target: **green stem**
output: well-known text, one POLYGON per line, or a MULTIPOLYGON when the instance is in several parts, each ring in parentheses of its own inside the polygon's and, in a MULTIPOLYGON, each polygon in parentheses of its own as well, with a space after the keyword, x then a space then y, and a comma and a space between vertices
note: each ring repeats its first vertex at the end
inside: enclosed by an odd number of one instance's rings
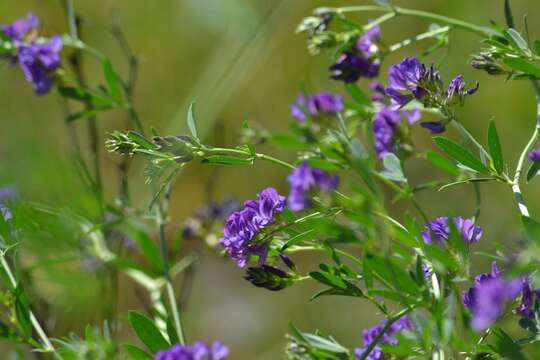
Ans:
POLYGON ((205 148, 201 150, 207 155, 224 155, 241 156, 247 158, 253 158, 262 160, 266 161, 285 167, 289 169, 295 169, 295 166, 291 164, 281 160, 268 155, 258 153, 252 154, 250 152, 238 149, 222 148, 205 148))
POLYGON ((531 80, 536 95, 537 103, 537 119, 535 127, 533 133, 524 148, 519 158, 514 177, 512 183, 512 190, 517 201, 520 212, 523 216, 530 217, 529 211, 525 203, 520 187, 520 181, 525 161, 527 154, 533 146, 537 140, 540 133, 540 86, 536 80, 531 80))
POLYGON ((450 31, 450 27, 448 26, 444 26, 446 27, 441 27, 437 29, 426 32, 423 33, 416 36, 390 46, 389 47, 389 51, 392 52, 396 51, 417 41, 420 41, 426 39, 432 38, 440 34, 446 33, 450 31))
POLYGON ((393 324, 411 311, 412 311, 412 308, 407 308, 400 311, 396 314, 388 319, 382 329, 373 340, 362 354, 359 360, 365 360, 378 343, 379 343, 386 332, 393 324))
POLYGON ((172 284, 169 267, 167 244, 165 229, 168 214, 169 202, 172 185, 172 181, 166 185, 163 196, 163 200, 158 209, 157 219, 161 253, 163 265, 163 273, 166 284, 166 291, 170 309, 172 313, 173 323, 179 339, 180 344, 185 345, 185 339, 182 325, 178 309, 178 305, 172 284))
POLYGON ((341 14, 351 12, 392 12, 398 15, 404 15, 418 17, 445 24, 454 26, 477 34, 483 37, 488 37, 492 33, 489 29, 482 27, 457 19, 420 10, 410 9, 399 7, 393 7, 371 6, 351 6, 335 8, 325 8, 325 10, 341 14))
MULTIPOLYGON (((52 352, 57 355, 54 347, 31 309, 29 309, 29 314, 31 323, 40 339, 44 347, 44 351, 48 352, 52 352)), ((3 252, 0 256, 0 263, 6 273, 11 284, 13 288, 17 288, 17 282, 10 267, 5 258, 5 254, 3 252)))

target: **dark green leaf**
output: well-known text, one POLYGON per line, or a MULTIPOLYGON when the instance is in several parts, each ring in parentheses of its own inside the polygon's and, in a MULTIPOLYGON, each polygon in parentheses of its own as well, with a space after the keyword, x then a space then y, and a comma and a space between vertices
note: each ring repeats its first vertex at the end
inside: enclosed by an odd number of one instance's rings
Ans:
POLYGON ((71 122, 79 119, 86 118, 91 118, 97 116, 99 113, 112 109, 112 107, 101 107, 99 108, 95 108, 88 110, 83 111, 69 115, 66 119, 67 122, 71 122))
POLYGON ((134 240, 137 244, 143 257, 152 265, 155 270, 162 268, 162 260, 160 252, 156 245, 144 231, 138 230, 136 229, 130 230, 129 229, 126 231, 130 238, 134 240))
POLYGON ((443 137, 435 137, 434 140, 439 147, 450 156, 465 166, 480 173, 489 173, 489 171, 485 165, 478 159, 468 150, 448 139, 443 137))
POLYGON ((449 174, 453 176, 459 176, 460 172, 453 162, 444 157, 439 154, 429 150, 426 154, 426 159, 432 163, 435 166, 449 174))
POLYGON ((30 319, 30 310, 28 300, 25 292, 21 285, 17 283, 17 286, 14 291, 15 299, 15 312, 18 324, 23 332, 27 337, 32 337, 32 327, 30 319))
POLYGON ((13 340, 17 339, 17 335, 8 325, 3 322, 0 321, 0 339, 9 340, 13 340))
POLYGON ((526 216, 522 216, 521 218, 528 238, 529 238, 529 240, 533 241, 537 244, 540 245, 540 223, 538 222, 534 219, 526 216))
POLYGON ((536 78, 540 78, 540 68, 534 64, 528 61, 521 58, 507 58, 503 60, 505 64, 515 70, 520 71, 535 77, 536 78))
POLYGON ((168 348, 170 345, 167 341, 163 336, 160 331, 151 320, 141 313, 134 311, 130 311, 128 317, 129 322, 137 335, 141 341, 145 344, 152 353, 168 348))
POLYGON ((244 159, 233 156, 225 155, 211 155, 202 160, 202 163, 208 164, 227 165, 250 165, 254 162, 253 161, 252 159, 244 159))
POLYGON ((60 86, 58 89, 61 96, 75 100, 81 101, 92 105, 99 108, 110 108, 114 106, 113 102, 107 98, 94 93, 82 88, 66 87, 60 86))
POLYGON ((528 183, 532 178, 536 176, 537 173, 540 169, 540 161, 537 161, 532 163, 527 172, 527 176, 526 177, 528 183))
POLYGON ((342 168, 340 166, 333 162, 325 159, 315 158, 311 158, 313 159, 309 159, 309 164, 313 167, 329 171, 334 171, 339 170, 342 168))
POLYGON ((151 360, 152 356, 141 349, 133 345, 129 344, 125 344, 124 347, 126 351, 130 357, 130 359, 137 360, 151 360))
POLYGON ((190 131, 193 137, 198 141, 199 141, 198 133, 195 120, 194 110, 195 103, 191 103, 188 110, 187 119, 187 124, 190 131))
POLYGON ((491 157, 493 161, 493 165, 495 169, 499 175, 503 173, 504 169, 504 162, 500 140, 496 127, 495 123, 492 119, 489 124, 488 131, 488 144, 491 157))
POLYGON ((525 360, 527 359, 522 352, 520 346, 506 333, 502 329, 494 327, 496 328, 492 328, 492 333, 495 341, 488 345, 496 352, 503 357, 513 360, 525 360))
POLYGON ((311 239, 315 236, 315 230, 313 229, 309 229, 307 230, 294 236, 287 241, 282 247, 280 251, 282 252, 283 251, 290 247, 295 245, 303 241, 311 239))
POLYGON ((173 319, 169 316, 167 319, 166 325, 167 329, 167 333, 169 338, 169 342, 172 344, 176 344, 180 342, 179 339, 178 335, 173 322, 173 319))
POLYGON ((299 140, 297 136, 286 134, 275 134, 271 137, 270 141, 275 144, 280 146, 289 148, 294 149, 305 149, 309 147, 306 144, 299 140))
POLYGON ((505 0, 504 9, 505 17, 507 25, 510 28, 514 28, 514 22, 510 4, 510 0, 505 0))
POLYGON ((119 76, 114 69, 109 59, 104 59, 102 62, 102 66, 106 82, 112 98, 119 102, 121 101, 121 80, 119 76))

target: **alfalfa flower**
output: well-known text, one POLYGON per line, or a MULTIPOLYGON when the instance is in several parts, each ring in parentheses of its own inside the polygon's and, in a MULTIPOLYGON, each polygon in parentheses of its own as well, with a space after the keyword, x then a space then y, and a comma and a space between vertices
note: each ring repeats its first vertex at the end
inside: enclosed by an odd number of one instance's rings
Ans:
MULTIPOLYGON (((449 217, 440 217, 425 224, 425 229, 422 233, 423 240, 426 244, 443 243, 449 239, 450 234, 449 217)), ((482 236, 483 232, 482 228, 476 226, 473 220, 460 217, 456 217, 452 219, 458 232, 464 241, 468 244, 479 241, 482 236)))
POLYGON ((275 216, 283 211, 285 206, 285 197, 280 195, 274 188, 267 188, 259 193, 257 200, 249 200, 244 203, 244 208, 231 214, 225 224, 224 235, 220 240, 220 244, 225 248, 231 258, 235 260, 240 267, 244 267, 247 263, 252 255, 258 256, 260 265, 264 264, 268 251, 268 243, 257 241, 256 237, 263 229, 275 221, 275 216))
POLYGON ((27 81, 32 82, 35 93, 41 95, 46 94, 50 89, 54 81, 54 73, 60 66, 61 62, 60 55, 63 45, 61 37, 57 35, 50 38, 41 38, 37 36, 37 29, 39 26, 39 20, 34 14, 28 14, 26 18, 15 20, 12 24, 2 26, 1 30, 11 39, 15 52, 11 57, 12 63, 19 64, 27 81))
POLYGON ((324 92, 316 93, 317 94, 307 95, 302 92, 297 96, 296 102, 290 105, 291 114, 298 122, 303 123, 305 122, 307 118, 315 119, 327 116, 334 116, 344 110, 344 100, 342 95, 338 94, 333 94, 324 90, 324 92))
MULTIPOLYGON (((382 336, 379 342, 381 344, 397 345, 399 342, 396 335, 399 332, 413 329, 412 321, 406 315, 392 324, 385 332, 382 336)), ((385 321, 371 328, 365 329, 362 334, 363 336, 363 347, 355 348, 355 356, 358 358, 362 357, 370 345, 381 333, 387 321, 385 321)), ((378 344, 367 354, 366 360, 381 360, 385 357, 382 349, 378 344)))
POLYGON ((330 175, 325 171, 320 169, 312 168, 308 162, 304 162, 294 170, 292 172, 287 179, 290 189, 289 195, 287 200, 289 208, 293 211, 301 211, 311 206, 311 202, 310 191, 317 190, 325 192, 335 189, 338 184, 338 177, 330 175))
POLYGON ((336 62, 329 68, 331 72, 331 79, 338 80, 348 83, 356 82, 360 77, 373 78, 378 75, 381 63, 379 56, 380 26, 374 26, 357 39, 356 43, 350 48, 342 53, 336 62))
POLYGON ((159 352, 154 356, 154 360, 225 360, 229 354, 229 349, 219 341, 214 342, 213 344, 209 345, 201 341, 197 341, 190 345, 184 345, 178 344, 174 345, 168 349, 159 352))

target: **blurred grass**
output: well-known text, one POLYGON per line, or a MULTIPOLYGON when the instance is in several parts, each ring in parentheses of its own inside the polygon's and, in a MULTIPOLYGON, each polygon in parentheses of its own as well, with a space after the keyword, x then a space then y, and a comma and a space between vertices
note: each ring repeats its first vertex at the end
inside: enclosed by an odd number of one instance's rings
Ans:
MULTIPOLYGON (((146 126, 154 126, 162 132, 176 134, 186 132, 185 115, 189 103, 195 100, 201 132, 213 140, 216 120, 224 124, 223 137, 227 145, 235 145, 240 124, 245 120, 259 123, 272 130, 286 131, 289 122, 288 105, 294 98, 301 82, 310 90, 342 90, 328 79, 326 68, 331 62, 326 56, 311 57, 307 52, 303 35, 294 35, 295 25, 315 7, 370 3, 362 1, 211 0, 111 0, 102 2, 80 1, 75 5, 84 16, 84 39, 111 57, 116 67, 125 73, 127 65, 109 29, 116 15, 135 53, 142 59, 135 97, 136 105, 146 126)), ((185 316, 188 339, 220 339, 231 346, 234 359, 279 359, 289 319, 302 329, 329 332, 351 348, 361 342, 361 330, 379 319, 369 304, 342 298, 324 298, 309 304, 307 300, 316 286, 308 283, 277 293, 269 293, 253 287, 242 279, 242 273, 230 262, 210 256, 197 265, 196 284, 185 316)), ((84 215, 94 211, 91 199, 74 173, 70 153, 72 138, 63 120, 63 110, 58 95, 36 97, 18 69, 4 64, 0 70, 0 120, 2 126, 0 184, 17 184, 25 198, 69 208, 84 215)), ((507 159, 513 165, 533 126, 535 113, 534 100, 527 82, 504 83, 503 79, 490 77, 467 66, 469 55, 479 47, 478 38, 457 30, 452 33, 451 50, 443 65, 443 76, 446 80, 461 72, 471 84, 478 80, 481 84, 479 92, 469 100, 461 115, 463 121, 479 139, 485 139, 488 118, 495 117, 507 159)), ((58 336, 68 329, 81 330, 85 321, 99 322, 96 299, 105 296, 93 275, 79 271, 38 276, 35 281, 44 284, 37 289, 48 295, 54 321, 50 325, 58 336), (69 284, 85 284, 83 288, 69 284)), ((490 247, 494 241, 517 241, 518 218, 511 194, 502 184, 482 185, 483 204, 480 223, 486 230, 481 247, 490 247)), ((264 186, 272 185, 285 192, 285 171, 266 164, 257 164, 251 169, 226 168, 220 171, 214 190, 221 197, 250 198, 264 186)), ((469 1, 396 1, 399 5, 427 10, 484 24, 492 20, 503 22, 502 1, 485 0, 469 1)), ((173 190, 172 219, 177 224, 206 200, 205 184, 215 173, 209 168, 193 164, 182 173, 173 190)), ((0 24, 34 11, 43 19, 43 27, 50 33, 66 31, 66 23, 59 1, 7 0, 0 3, 0 24)), ((424 192, 419 200, 434 217, 446 214, 470 215, 474 208, 473 188, 456 188, 443 192, 424 192)), ((417 19, 400 18, 382 28, 386 43, 392 43, 425 30, 430 24, 417 19)), ((529 11, 531 33, 540 36, 540 22, 534 15, 537 0, 512 1, 515 16, 529 11)), ((123 279, 120 296, 121 314, 140 306, 133 283, 123 279)), ((100 117, 101 139, 111 130, 123 128, 124 114, 113 112, 100 117)), ((136 185, 137 203, 144 204, 148 199, 148 188, 143 184, 142 167, 136 163, 131 169, 131 177, 136 185)), ((422 160, 410 162, 407 169, 415 183, 435 176, 422 160)), ((118 158, 108 155, 105 166, 108 195, 116 194, 117 181, 114 166, 118 158)), ((534 215, 540 211, 538 185, 534 182, 523 190, 534 215)), ((31 246, 53 242, 69 242, 70 234, 57 231, 58 237, 38 236, 31 246)), ((423 43, 402 50, 388 59, 386 65, 414 52, 427 44, 423 43)), ((90 61, 86 64, 90 79, 100 79, 99 64, 90 61)), ((415 135, 419 148, 432 147, 428 135, 418 131, 415 135)), ((266 146, 265 151, 290 159, 295 155, 266 146)), ((487 259, 478 264, 477 272, 487 269, 487 259)), ((300 265, 305 268, 315 260, 306 258, 300 265)), ((133 338, 128 329, 123 329, 122 337, 133 338)), ((357 16, 358 21, 367 22, 368 16, 357 16)), ((85 131, 82 122, 75 125, 78 130, 85 131)), ((53 251, 54 246, 45 246, 42 251, 53 251)))

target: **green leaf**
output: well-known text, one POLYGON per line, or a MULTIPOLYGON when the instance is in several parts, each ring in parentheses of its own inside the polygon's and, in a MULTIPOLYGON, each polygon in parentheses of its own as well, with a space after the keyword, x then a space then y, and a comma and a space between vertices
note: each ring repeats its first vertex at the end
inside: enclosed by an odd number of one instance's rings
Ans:
POLYGON ((383 164, 385 169, 379 173, 385 178, 393 181, 402 182, 408 182, 403 172, 399 158, 395 154, 389 153, 383 159, 383 164))
POLYGON ((288 148, 300 150, 309 148, 306 144, 299 140, 297 136, 292 135, 288 134, 274 134, 270 139, 271 142, 277 145, 288 148))
POLYGON ((253 160, 251 159, 244 159, 233 156, 225 155, 211 155, 202 160, 202 163, 208 164, 227 165, 249 165, 253 164, 253 160))
POLYGON ((507 25, 510 28, 514 28, 514 22, 510 4, 510 0, 505 0, 504 9, 505 17, 507 25))
POLYGON ((190 131, 193 137, 198 141, 199 141, 198 133, 195 120, 194 110, 195 103, 191 103, 188 110, 187 119, 187 124, 190 131))
POLYGON ((489 173, 488 168, 468 150, 459 145, 452 141, 444 137, 435 137, 434 140, 439 147, 450 156, 456 160, 463 165, 467 167, 480 173, 489 173))
POLYGON ((136 360, 151 360, 152 356, 141 349, 133 345, 129 344, 124 344, 124 347, 131 359, 136 360))
POLYGON ((309 229, 299 234, 294 236, 287 241, 282 247, 280 251, 282 252, 283 251, 290 247, 299 243, 305 240, 307 240, 312 239, 315 234, 315 230, 313 229, 309 229))
POLYGON ((325 159, 316 158, 312 158, 308 160, 308 161, 311 166, 316 168, 325 170, 330 171, 342 170, 341 169, 341 167, 335 163, 325 159))
POLYGON ((371 289, 373 286, 373 271, 370 265, 369 259, 371 256, 367 254, 365 254, 363 260, 363 276, 365 285, 367 289, 371 289))
POLYGON ((98 108, 95 108, 88 110, 83 111, 72 114, 69 115, 66 119, 67 122, 71 122, 79 119, 86 118, 91 118, 97 116, 99 113, 112 109, 112 107, 102 107, 98 108))
POLYGON ((525 229, 525 231, 529 240, 533 241, 538 245, 540 245, 540 223, 538 222, 534 219, 526 216, 522 216, 521 218, 525 229))
POLYGON ((540 68, 534 64, 528 61, 521 58, 507 58, 502 61, 510 67, 515 70, 520 71, 535 77, 536 78, 540 78, 540 68))
POLYGON ((152 353, 155 353, 161 350, 168 348, 170 345, 153 322, 144 315, 136 311, 130 311, 128 317, 129 322, 137 335, 141 341, 145 344, 152 353))
POLYGON ((532 163, 527 172, 527 176, 526 177, 528 183, 532 178, 536 176, 537 173, 540 169, 540 161, 537 161, 532 163))
POLYGON ((103 59, 102 64, 103 72, 112 98, 119 102, 121 101, 121 80, 119 76, 114 69, 109 59, 103 59))
POLYGON ((453 162, 449 160, 443 156, 437 153, 429 150, 426 154, 426 159, 432 163, 432 164, 440 169, 445 172, 453 176, 459 176, 460 172, 453 162))
POLYGON ((18 323, 26 337, 32 337, 32 327, 30 319, 30 310, 28 300, 25 292, 20 283, 17 285, 14 291, 15 299, 15 312, 18 323))
POLYGON ((60 86, 58 89, 61 96, 67 98, 80 101, 86 103, 88 103, 96 107, 101 108, 110 108, 114 106, 114 103, 109 99, 83 88, 69 87, 60 86))
POLYGON ((172 344, 176 344, 180 342, 177 332, 174 325, 173 320, 170 316, 169 317, 168 315, 166 324, 167 332, 169 338, 169 342, 172 344))
POLYGON ((512 28, 507 29, 509 30, 505 30, 505 34, 509 36, 510 39, 515 46, 521 50, 526 51, 528 51, 529 48, 527 43, 525 39, 521 36, 521 34, 514 29, 512 28))
POLYGON ((138 132, 134 131, 130 131, 126 134, 130 139, 145 149, 150 150, 157 149, 157 145, 138 132))
POLYGON ((357 84, 353 83, 348 83, 350 84, 345 84, 345 88, 347 92, 356 102, 364 107, 371 106, 371 101, 358 86, 357 84))
POLYGON ((154 270, 161 269, 163 265, 161 255, 159 250, 157 246, 150 238, 145 232, 137 229, 130 230, 129 228, 126 232, 129 236, 132 239, 136 242, 139 248, 141 253, 145 259, 147 261, 153 266, 154 270))
POLYGON ((488 131, 488 144, 491 157, 493 161, 493 165, 495 169, 499 175, 503 173, 504 169, 504 162, 500 140, 496 127, 495 123, 492 119, 489 124, 488 131))
POLYGON ((444 185, 439 188, 438 191, 442 191, 454 186, 467 184, 481 182, 491 181, 496 180, 496 179, 492 177, 488 177, 486 178, 470 178, 463 180, 452 182, 444 185))
POLYGON ((367 258, 373 271, 379 275, 387 283, 384 285, 390 284, 396 289, 408 294, 417 295, 419 294, 419 288, 417 284, 402 267, 395 264, 389 259, 372 256, 367 258))
POLYGON ((535 52, 537 56, 540 56, 540 42, 539 40, 535 40, 533 43, 534 52, 535 52))
POLYGON ((527 359, 522 352, 520 346, 506 333, 501 329, 496 327, 492 329, 492 333, 495 341, 488 345, 498 354, 505 358, 513 360, 525 360, 527 359))

